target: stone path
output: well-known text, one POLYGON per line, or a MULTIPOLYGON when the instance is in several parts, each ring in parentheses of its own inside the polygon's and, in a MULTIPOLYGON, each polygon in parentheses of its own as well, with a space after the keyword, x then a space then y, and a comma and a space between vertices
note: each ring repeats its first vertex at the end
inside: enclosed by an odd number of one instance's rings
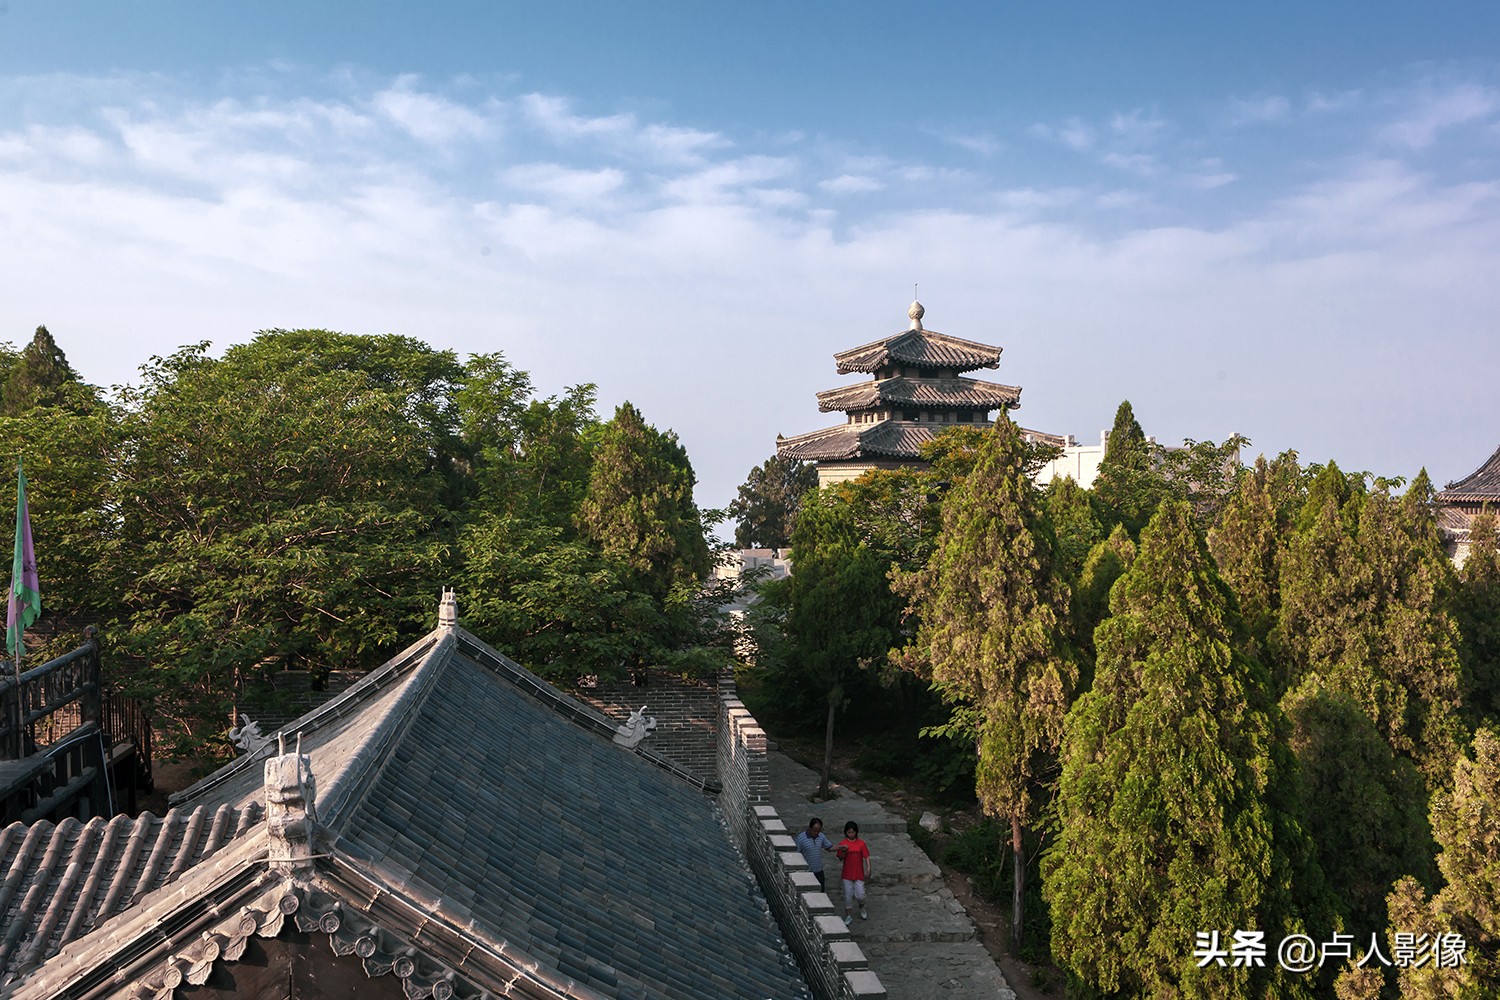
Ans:
MULTIPOLYGON (((818 775, 775 750, 767 755, 772 803, 791 834, 804 828, 811 815, 822 817, 828 837, 837 844, 846 821, 854 820, 871 849, 872 878, 867 885, 869 921, 854 919, 851 932, 892 1000, 1015 1000, 1015 995, 985 948, 965 910, 945 886, 939 869, 907 835, 905 820, 848 789, 837 786, 838 798, 817 804, 808 800, 817 791, 818 775)), ((837 858, 829 855, 828 890, 838 912, 843 913, 837 858)))

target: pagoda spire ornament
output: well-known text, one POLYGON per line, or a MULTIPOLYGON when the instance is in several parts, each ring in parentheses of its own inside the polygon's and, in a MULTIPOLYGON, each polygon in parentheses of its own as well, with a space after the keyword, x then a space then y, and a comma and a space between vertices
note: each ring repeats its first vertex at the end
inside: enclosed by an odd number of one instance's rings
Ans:
POLYGON ((925 314, 925 309, 919 301, 914 300, 908 310, 908 315, 911 321, 909 329, 912 331, 923 331, 922 319, 925 314))

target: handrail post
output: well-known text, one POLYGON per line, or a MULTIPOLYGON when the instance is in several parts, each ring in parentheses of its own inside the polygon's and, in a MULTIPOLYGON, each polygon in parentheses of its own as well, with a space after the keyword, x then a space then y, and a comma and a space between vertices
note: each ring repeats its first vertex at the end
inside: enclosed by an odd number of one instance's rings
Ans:
POLYGON ((92 721, 102 726, 101 707, 103 689, 100 649, 96 627, 90 625, 84 629, 85 646, 91 647, 84 664, 84 692, 80 707, 81 721, 92 721))

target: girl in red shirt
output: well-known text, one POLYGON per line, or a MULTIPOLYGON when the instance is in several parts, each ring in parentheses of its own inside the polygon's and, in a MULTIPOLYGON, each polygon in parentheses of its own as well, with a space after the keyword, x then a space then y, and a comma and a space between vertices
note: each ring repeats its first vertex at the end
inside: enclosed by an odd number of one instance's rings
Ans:
POLYGON ((837 847, 837 853, 843 863, 842 878, 845 913, 844 921, 847 926, 853 922, 851 913, 854 900, 859 900, 860 919, 869 919, 865 903, 865 882, 870 876, 870 852, 867 843, 859 838, 858 824, 850 820, 844 827, 844 839, 837 847))

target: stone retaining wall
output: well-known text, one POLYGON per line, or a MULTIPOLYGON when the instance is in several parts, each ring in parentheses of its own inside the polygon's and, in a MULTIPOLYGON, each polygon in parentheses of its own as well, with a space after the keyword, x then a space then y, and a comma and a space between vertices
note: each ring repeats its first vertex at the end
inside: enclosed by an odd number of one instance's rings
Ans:
POLYGON ((765 733, 735 694, 732 681, 720 684, 718 751, 721 808, 748 861, 786 939, 819 1000, 874 1000, 887 994, 833 904, 807 866, 784 822, 770 803, 765 733))

